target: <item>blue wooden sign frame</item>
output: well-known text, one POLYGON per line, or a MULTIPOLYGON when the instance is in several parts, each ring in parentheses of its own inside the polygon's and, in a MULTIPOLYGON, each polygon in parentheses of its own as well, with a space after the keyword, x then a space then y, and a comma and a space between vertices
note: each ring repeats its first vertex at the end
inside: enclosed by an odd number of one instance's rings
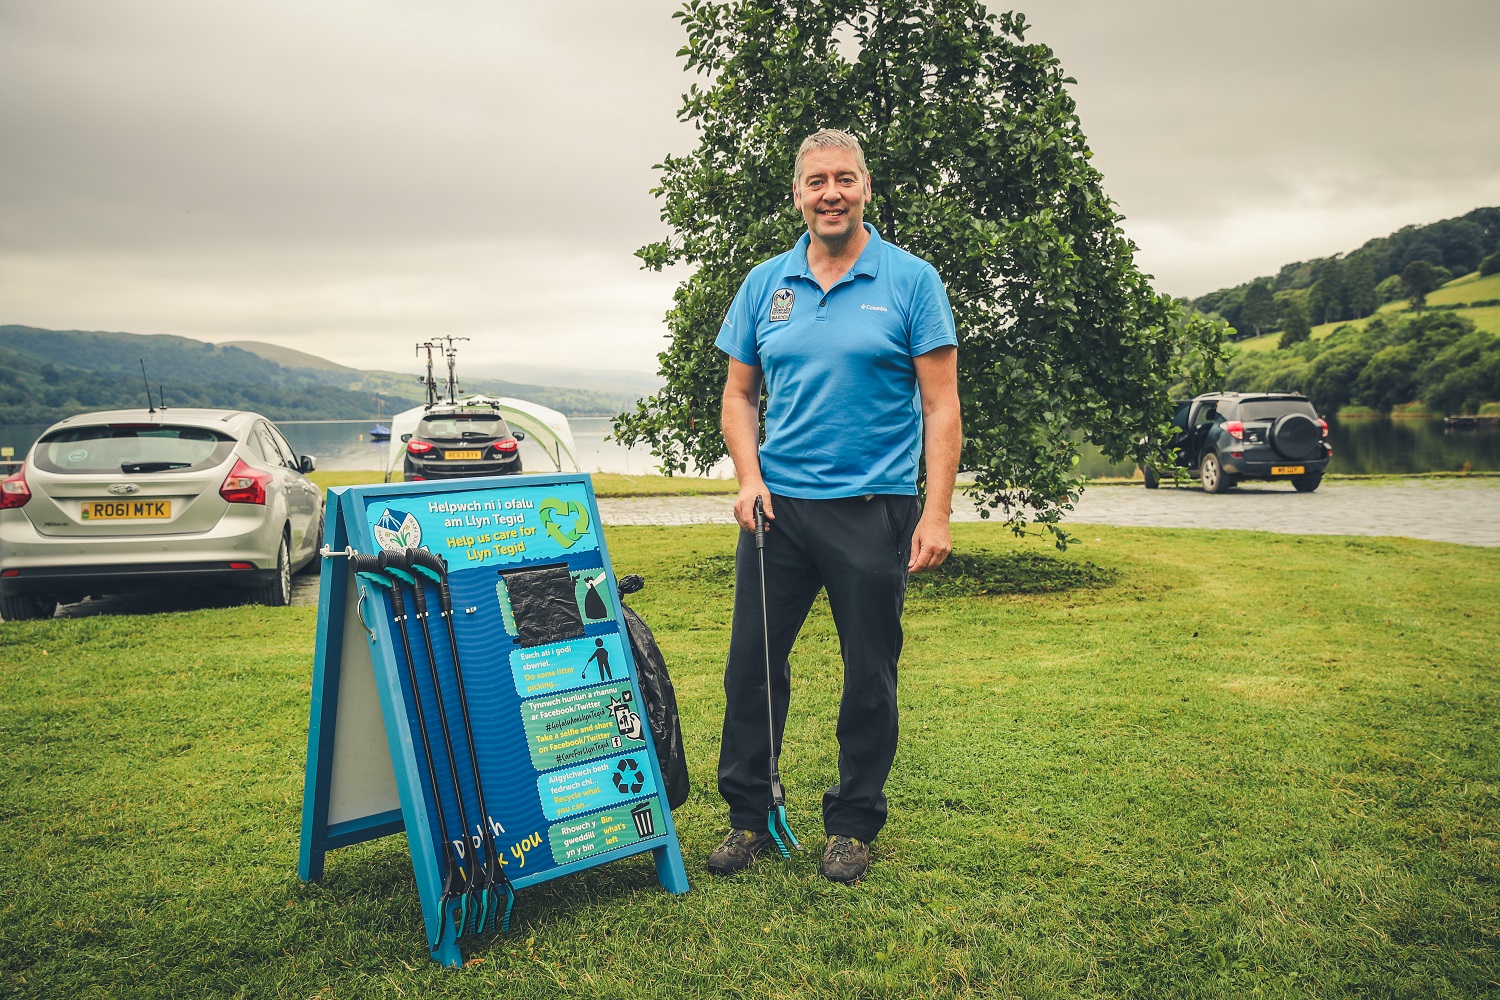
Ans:
MULTIPOLYGON (((450 967, 463 964, 452 916, 457 900, 438 913, 442 884, 439 807, 450 831, 462 828, 450 786, 437 793, 413 741, 417 723, 399 628, 404 628, 423 669, 415 670, 431 739, 436 731, 425 647, 412 623, 397 624, 384 590, 355 577, 344 554, 417 544, 446 558, 454 606, 453 619, 486 805, 507 878, 516 890, 648 851, 654 855, 659 883, 675 894, 689 890, 655 745, 648 725, 623 617, 617 580, 605 544, 590 476, 531 475, 330 488, 311 700, 299 877, 320 880, 328 851, 406 831, 433 958, 450 967), (593 614, 582 614, 582 636, 522 646, 503 573, 541 566, 567 568, 593 614)), ((445 630, 432 656, 451 727, 460 727, 454 670, 445 630)), ((473 815, 479 813, 472 779, 460 768, 458 787, 473 815)), ((460 759, 467 760, 461 733, 449 731, 460 759)))

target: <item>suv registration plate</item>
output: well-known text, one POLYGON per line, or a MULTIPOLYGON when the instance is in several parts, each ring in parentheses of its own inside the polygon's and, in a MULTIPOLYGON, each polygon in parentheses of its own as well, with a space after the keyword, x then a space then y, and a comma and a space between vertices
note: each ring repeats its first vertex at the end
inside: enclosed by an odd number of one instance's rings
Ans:
POLYGON ((163 500, 114 500, 110 501, 85 501, 81 503, 80 517, 82 521, 150 519, 169 519, 171 515, 171 501, 163 500))
POLYGON ((445 452, 444 458, 449 461, 460 460, 480 460, 483 454, 483 450, 454 450, 445 452))
POLYGON ((1271 470, 1271 475, 1300 475, 1305 474, 1305 467, 1300 465, 1295 466, 1273 466, 1271 470))

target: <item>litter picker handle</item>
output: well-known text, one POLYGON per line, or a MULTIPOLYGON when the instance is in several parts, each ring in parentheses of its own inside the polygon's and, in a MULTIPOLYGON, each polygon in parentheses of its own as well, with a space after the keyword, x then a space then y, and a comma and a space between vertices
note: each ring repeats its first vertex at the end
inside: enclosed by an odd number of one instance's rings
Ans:
POLYGON ((350 556, 350 564, 358 577, 385 588, 392 588, 392 581, 383 573, 380 558, 374 555, 356 553, 350 556))
POLYGON ((410 561, 407 550, 382 550, 379 556, 380 568, 393 579, 408 584, 415 584, 416 580, 410 569, 410 561))
POLYGON ((764 549, 764 541, 766 521, 762 497, 757 495, 754 504, 755 536, 756 544, 758 549, 764 549))
POLYGON ((447 569, 446 562, 427 548, 417 547, 409 547, 406 551, 406 556, 411 569, 424 575, 435 582, 445 579, 447 575, 447 569))
POLYGON ((425 548, 408 548, 406 552, 410 569, 420 573, 436 583, 439 589, 441 601, 444 608, 452 606, 447 575, 448 571, 446 560, 425 548))

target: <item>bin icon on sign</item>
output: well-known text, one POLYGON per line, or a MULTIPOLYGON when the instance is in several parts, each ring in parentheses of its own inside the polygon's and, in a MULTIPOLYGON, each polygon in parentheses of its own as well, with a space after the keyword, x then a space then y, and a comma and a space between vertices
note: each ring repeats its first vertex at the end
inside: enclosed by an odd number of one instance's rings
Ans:
POLYGON ((637 806, 630 812, 639 835, 642 839, 651 837, 655 833, 654 820, 651 809, 651 805, 648 800, 637 806))

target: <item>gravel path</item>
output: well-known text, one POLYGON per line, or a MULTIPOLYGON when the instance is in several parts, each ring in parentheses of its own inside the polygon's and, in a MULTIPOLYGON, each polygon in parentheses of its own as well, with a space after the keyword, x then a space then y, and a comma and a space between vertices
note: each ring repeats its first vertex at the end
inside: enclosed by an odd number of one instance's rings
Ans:
MULTIPOLYGON (((1164 527, 1235 528, 1294 534, 1390 535, 1486 546, 1500 546, 1500 477, 1468 480, 1331 481, 1312 494, 1297 494, 1289 484, 1247 483, 1220 495, 1208 495, 1197 487, 1164 487, 1153 492, 1131 485, 1102 485, 1089 488, 1064 523, 1164 527)), ((600 514, 606 524, 732 524, 732 496, 600 498, 600 514)), ((955 521, 979 521, 977 508, 962 500, 955 511, 955 521)))

